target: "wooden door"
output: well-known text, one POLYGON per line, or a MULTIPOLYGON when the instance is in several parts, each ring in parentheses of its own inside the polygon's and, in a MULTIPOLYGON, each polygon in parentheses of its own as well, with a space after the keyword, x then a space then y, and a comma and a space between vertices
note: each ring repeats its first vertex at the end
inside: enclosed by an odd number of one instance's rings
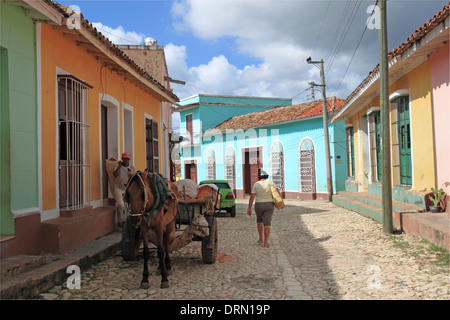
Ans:
POLYGON ((244 194, 250 194, 253 186, 258 180, 258 169, 262 168, 261 156, 262 152, 259 148, 250 148, 243 151, 243 157, 244 161, 243 166, 243 178, 244 194))
POLYGON ((197 182, 197 166, 195 162, 191 162, 189 163, 185 163, 185 179, 190 179, 196 182, 197 182))

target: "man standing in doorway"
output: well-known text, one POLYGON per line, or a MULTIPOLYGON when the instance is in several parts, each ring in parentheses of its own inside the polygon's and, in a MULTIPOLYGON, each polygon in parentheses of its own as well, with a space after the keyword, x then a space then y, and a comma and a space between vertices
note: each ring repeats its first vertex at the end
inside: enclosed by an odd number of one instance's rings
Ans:
POLYGON ((136 169, 130 162, 131 158, 131 154, 125 152, 122 155, 122 160, 118 162, 118 166, 113 172, 115 179, 114 197, 116 201, 116 210, 118 226, 122 228, 126 219, 126 210, 124 204, 123 197, 129 178, 136 173, 136 169))

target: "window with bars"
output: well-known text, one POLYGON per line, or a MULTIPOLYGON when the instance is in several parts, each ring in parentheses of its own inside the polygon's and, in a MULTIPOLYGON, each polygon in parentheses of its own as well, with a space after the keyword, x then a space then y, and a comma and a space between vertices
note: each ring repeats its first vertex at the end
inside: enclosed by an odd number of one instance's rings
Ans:
POLYGON ((355 162, 354 141, 354 131, 352 126, 346 128, 346 135, 347 151, 348 155, 347 157, 348 171, 348 175, 352 177, 356 176, 355 175, 355 162))
POLYGON ((370 157, 371 163, 372 181, 382 181, 381 172, 381 116, 379 111, 375 111, 370 113, 369 117, 370 139, 370 157))
POLYGON ((57 77, 58 83, 58 116, 59 148, 59 192, 60 190, 59 204, 61 209, 66 209, 73 210, 85 207, 90 205, 90 190, 91 186, 90 175, 90 142, 89 103, 89 90, 93 87, 72 75, 61 75, 57 77))
POLYGON ((193 114, 187 114, 185 117, 186 129, 186 133, 188 136, 190 145, 191 144, 193 144, 193 114))
POLYGON ((214 148, 213 150, 212 148, 208 150, 207 155, 206 163, 207 175, 207 180, 215 180, 216 178, 216 160, 214 148))
POLYGON ((284 192, 284 153, 282 144, 279 142, 277 142, 272 145, 270 152, 271 158, 272 180, 280 192, 284 192))
POLYGON ((158 124, 156 121, 146 118, 146 124, 145 128, 146 132, 146 167, 149 172, 159 173, 159 166, 158 131, 158 124))
POLYGON ((412 185, 412 169, 411 148, 412 142, 411 138, 409 100, 409 95, 403 95, 396 98, 391 101, 392 113, 391 131, 392 147, 393 170, 394 184, 410 186, 412 185))
POLYGON ((236 181, 236 176, 235 155, 235 151, 233 147, 232 146, 228 146, 226 150, 225 159, 225 179, 227 180, 231 187, 231 189, 235 189, 236 181))
POLYGON ((300 144, 298 150, 299 181, 300 190, 298 190, 302 193, 316 194, 316 182, 315 159, 315 153, 313 141, 309 138, 305 138, 300 144))

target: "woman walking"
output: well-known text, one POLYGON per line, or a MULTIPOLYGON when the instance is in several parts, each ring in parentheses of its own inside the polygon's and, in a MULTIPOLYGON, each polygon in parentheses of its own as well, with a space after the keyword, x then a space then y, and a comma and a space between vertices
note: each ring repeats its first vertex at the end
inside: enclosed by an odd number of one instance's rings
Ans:
POLYGON ((271 180, 268 180, 268 174, 263 170, 258 171, 258 179, 260 180, 255 183, 252 189, 247 213, 250 217, 252 213, 252 204, 255 199, 255 211, 257 218, 257 226, 259 237, 258 243, 264 243, 264 247, 269 247, 268 239, 269 239, 272 218, 274 210, 274 204, 271 190, 271 186, 275 186, 271 180))

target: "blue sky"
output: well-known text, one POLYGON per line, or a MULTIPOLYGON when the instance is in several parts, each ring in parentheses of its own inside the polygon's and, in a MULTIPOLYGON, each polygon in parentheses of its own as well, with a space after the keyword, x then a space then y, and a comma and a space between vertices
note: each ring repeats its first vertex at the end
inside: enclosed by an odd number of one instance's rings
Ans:
MULTIPOLYGON (((79 7, 85 18, 96 25, 99 31, 116 44, 143 44, 145 37, 151 36, 164 46, 169 73, 172 78, 187 81, 185 86, 171 84, 180 99, 199 93, 292 98, 295 104, 311 99, 308 82, 320 82, 319 69, 306 63, 306 57, 311 56, 313 60, 325 59, 327 96, 335 95, 345 99, 378 63, 378 29, 365 29, 369 17, 368 8, 375 0, 367 1, 321 0, 317 1, 289 0, 197 0, 81 1, 58 1, 64 5, 75 5, 79 7)), ((397 46, 441 9, 448 1, 434 0, 422 1, 389 0, 388 5, 388 42, 389 50, 397 46)), ((316 92, 316 98, 320 97, 320 92, 316 92)))

